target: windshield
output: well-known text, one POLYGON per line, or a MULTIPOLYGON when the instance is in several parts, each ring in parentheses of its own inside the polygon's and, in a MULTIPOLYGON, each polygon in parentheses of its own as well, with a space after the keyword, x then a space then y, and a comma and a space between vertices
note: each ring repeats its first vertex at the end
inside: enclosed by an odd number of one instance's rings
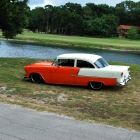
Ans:
POLYGON ((103 68, 109 65, 103 58, 98 58, 100 59, 96 60, 95 64, 94 62, 95 66, 97 66, 99 68, 103 68))
POLYGON ((52 64, 53 66, 57 66, 58 62, 56 58, 52 64))

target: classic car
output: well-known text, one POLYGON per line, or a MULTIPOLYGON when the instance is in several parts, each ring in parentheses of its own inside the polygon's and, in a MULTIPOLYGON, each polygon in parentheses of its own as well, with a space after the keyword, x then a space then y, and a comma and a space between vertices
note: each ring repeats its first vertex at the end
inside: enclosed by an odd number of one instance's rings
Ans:
POLYGON ((24 66, 25 74, 24 78, 30 78, 33 82, 38 83, 42 81, 40 80, 44 80, 46 83, 53 84, 63 84, 72 85, 87 86, 89 85, 92 89, 97 90, 101 89, 104 86, 123 86, 131 79, 130 74, 130 66, 109 65, 106 60, 104 60, 101 56, 92 54, 71 53, 67 54, 63 54, 58 56, 54 62, 37 62, 30 65, 28 65, 24 66))

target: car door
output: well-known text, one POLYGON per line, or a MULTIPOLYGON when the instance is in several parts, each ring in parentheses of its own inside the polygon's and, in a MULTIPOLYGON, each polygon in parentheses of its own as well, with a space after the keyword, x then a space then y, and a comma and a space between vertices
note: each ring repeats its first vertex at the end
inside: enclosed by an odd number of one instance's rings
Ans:
POLYGON ((77 71, 75 67, 74 66, 74 59, 62 59, 58 60, 58 61, 56 66, 52 67, 51 72, 51 83, 60 84, 74 84, 75 73, 76 75, 77 73, 77 71))
POLYGON ((75 78, 75 84, 78 85, 85 85, 86 86, 90 80, 91 78, 94 79, 92 77, 88 76, 85 75, 90 71, 87 70, 92 70, 94 73, 94 68, 95 68, 92 64, 86 61, 82 60, 77 60, 76 67, 80 69, 78 74, 75 78), (82 74, 79 73, 82 71, 82 74))

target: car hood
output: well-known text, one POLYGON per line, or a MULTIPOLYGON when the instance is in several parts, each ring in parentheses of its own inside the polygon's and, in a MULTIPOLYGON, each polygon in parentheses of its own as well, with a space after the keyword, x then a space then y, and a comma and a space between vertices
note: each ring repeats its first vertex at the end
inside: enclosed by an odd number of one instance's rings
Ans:
POLYGON ((48 66, 52 65, 52 62, 36 62, 38 63, 33 63, 32 66, 48 66))

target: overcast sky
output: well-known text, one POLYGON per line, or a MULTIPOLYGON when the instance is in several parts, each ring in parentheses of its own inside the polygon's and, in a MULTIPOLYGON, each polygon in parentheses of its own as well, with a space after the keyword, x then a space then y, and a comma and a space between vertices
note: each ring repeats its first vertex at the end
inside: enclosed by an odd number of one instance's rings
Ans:
MULTIPOLYGON (((83 5, 81 6, 85 6, 86 3, 102 4, 106 4, 110 6, 117 6, 115 5, 121 2, 126 0, 29 0, 29 1, 28 5, 32 8, 34 8, 38 6, 40 7, 44 7, 44 6, 49 4, 55 6, 65 5, 65 4, 69 2, 73 3, 77 3, 83 5)), ((132 1, 136 2, 140 1, 140 0, 134 0, 132 1)))

